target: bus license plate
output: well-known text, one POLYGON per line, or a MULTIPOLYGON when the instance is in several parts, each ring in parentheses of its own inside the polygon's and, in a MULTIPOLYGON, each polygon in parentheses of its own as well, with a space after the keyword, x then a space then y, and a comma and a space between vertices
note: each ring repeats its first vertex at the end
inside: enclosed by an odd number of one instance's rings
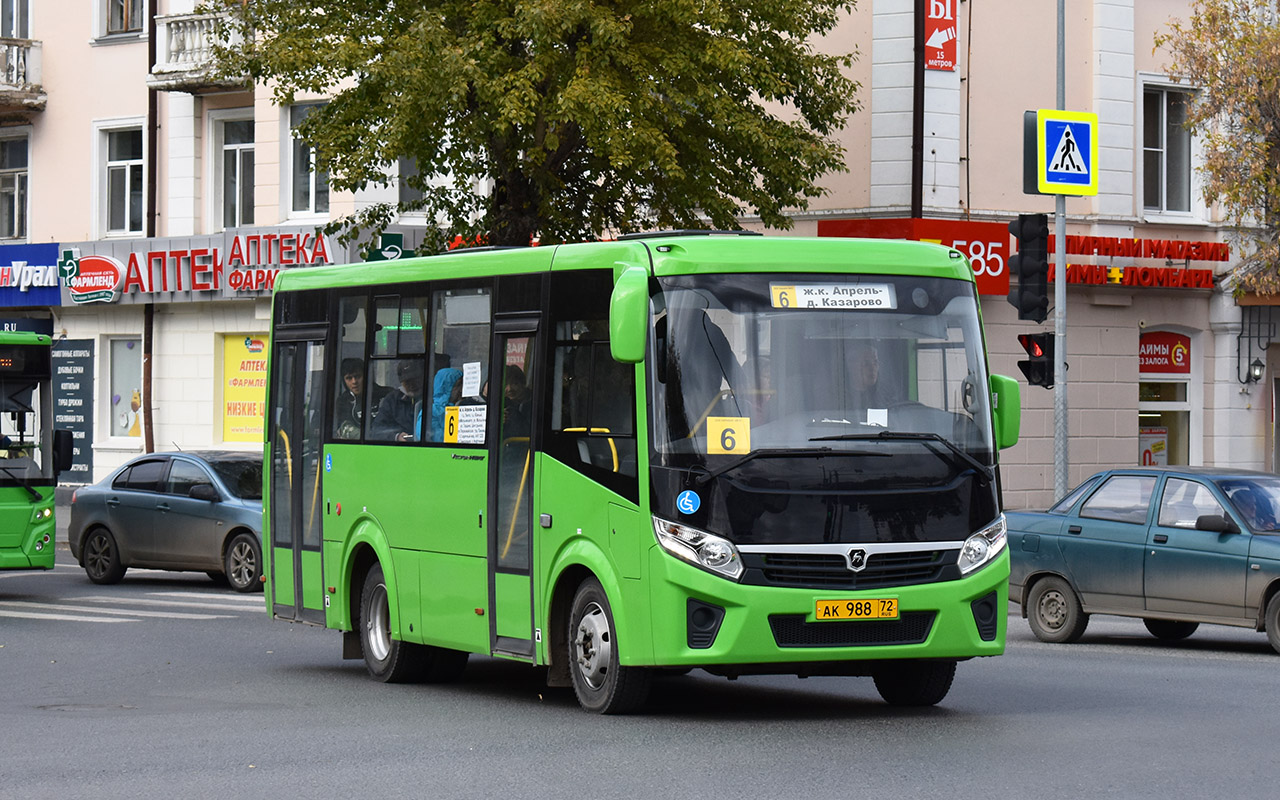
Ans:
POLYGON ((816 600, 815 619, 819 621, 855 620, 872 619, 897 619, 899 615, 897 598, 876 598, 872 599, 844 600, 816 600))

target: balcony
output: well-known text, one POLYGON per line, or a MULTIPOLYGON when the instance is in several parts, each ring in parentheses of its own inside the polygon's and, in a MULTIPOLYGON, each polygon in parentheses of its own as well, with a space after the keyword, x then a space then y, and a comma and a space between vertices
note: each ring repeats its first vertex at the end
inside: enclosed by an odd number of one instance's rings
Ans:
POLYGON ((230 79, 216 75, 214 43, 237 44, 241 36, 225 25, 225 14, 177 14, 156 16, 157 38, 157 61, 148 78, 148 86, 159 90, 197 93, 249 88, 250 84, 248 76, 230 79))
POLYGON ((0 38, 0 121, 29 121, 34 114, 45 110, 46 96, 41 85, 41 65, 42 47, 41 42, 24 39, 0 38))

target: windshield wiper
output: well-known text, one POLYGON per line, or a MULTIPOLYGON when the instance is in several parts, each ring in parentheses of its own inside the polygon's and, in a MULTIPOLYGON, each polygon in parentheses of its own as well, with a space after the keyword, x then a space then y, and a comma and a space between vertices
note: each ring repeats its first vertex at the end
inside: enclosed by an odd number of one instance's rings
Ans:
POLYGON ((843 434, 811 438, 810 441, 839 441, 878 440, 936 442, 943 445, 953 454, 976 471, 989 483, 993 480, 993 470, 976 459, 953 442, 937 433, 929 432, 906 432, 882 431, 874 434, 843 434))
POLYGON ((836 454, 845 455, 844 451, 837 451, 829 447, 812 447, 810 448, 779 448, 754 450, 714 470, 701 473, 695 480, 695 485, 700 486, 723 474, 733 470, 752 460, 759 458, 782 457, 820 456, 836 454))
POLYGON ((36 501, 42 499, 42 495, 28 483, 26 479, 17 475, 8 467, 0 466, 0 471, 2 471, 32 495, 32 499, 36 501))

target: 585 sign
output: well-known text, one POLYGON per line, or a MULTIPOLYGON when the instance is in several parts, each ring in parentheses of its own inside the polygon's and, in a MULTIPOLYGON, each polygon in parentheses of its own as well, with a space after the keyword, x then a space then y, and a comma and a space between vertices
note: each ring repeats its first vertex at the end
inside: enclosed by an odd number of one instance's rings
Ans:
POLYGON ((952 220, 899 218, 891 219, 825 220, 818 222, 818 236, 860 237, 904 239, 937 243, 954 248, 968 257, 975 276, 979 294, 1007 296, 1009 289, 1008 259, 1010 254, 1010 237, 1007 225, 1000 223, 952 220))

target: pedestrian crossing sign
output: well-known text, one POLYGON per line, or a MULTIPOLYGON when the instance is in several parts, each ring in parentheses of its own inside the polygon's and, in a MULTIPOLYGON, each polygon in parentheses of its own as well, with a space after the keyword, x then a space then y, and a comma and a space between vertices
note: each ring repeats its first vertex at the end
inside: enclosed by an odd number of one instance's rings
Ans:
POLYGON ((1086 196, 1098 195, 1098 158, 1097 115, 1092 113, 1039 109, 1037 113, 1037 176, 1038 190, 1042 193, 1086 196))

